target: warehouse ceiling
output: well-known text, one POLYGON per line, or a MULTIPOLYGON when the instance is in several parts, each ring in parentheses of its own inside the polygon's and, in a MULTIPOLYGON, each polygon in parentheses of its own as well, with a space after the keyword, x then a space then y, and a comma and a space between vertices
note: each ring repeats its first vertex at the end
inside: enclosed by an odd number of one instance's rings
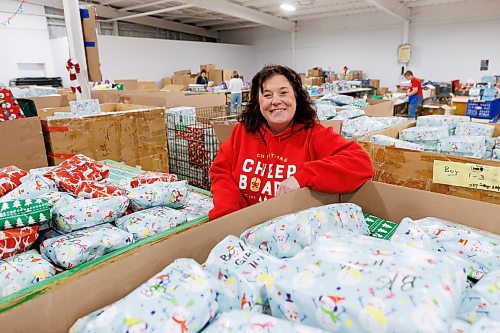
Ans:
MULTIPOLYGON (((404 21, 409 19, 409 11, 413 7, 472 1, 476 0, 92 0, 84 3, 95 3, 100 20, 107 22, 123 21, 158 27, 208 37, 216 38, 219 31, 259 26, 267 26, 286 31, 294 31, 296 22, 323 18, 363 14, 382 11, 404 21), (296 7, 294 11, 287 11, 282 8, 283 3, 296 7)), ((62 8, 62 0, 29 0, 27 1, 57 8, 62 8)))

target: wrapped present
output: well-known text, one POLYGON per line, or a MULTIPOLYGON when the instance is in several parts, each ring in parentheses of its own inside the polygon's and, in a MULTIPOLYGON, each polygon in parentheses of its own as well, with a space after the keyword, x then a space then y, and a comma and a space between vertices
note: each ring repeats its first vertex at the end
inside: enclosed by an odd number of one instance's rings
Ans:
POLYGON ((29 174, 21 179, 21 184, 16 188, 4 196, 0 198, 0 202, 8 201, 12 200, 29 199, 34 199, 39 197, 45 194, 56 192, 58 191, 55 183, 51 180, 45 177, 38 175, 29 174))
POLYGON ((56 274, 56 270, 51 263, 42 258, 36 250, 30 250, 0 261, 0 297, 4 297, 44 280, 56 274))
POLYGON ((9 166, 0 168, 0 198, 17 187, 21 184, 21 178, 25 177, 28 173, 21 169, 14 166, 9 166))
POLYGON ((94 198, 114 196, 125 196, 126 194, 125 189, 118 186, 106 184, 102 182, 94 181, 83 181, 74 192, 75 195, 80 197, 87 198, 94 198))
POLYGON ((101 111, 98 99, 91 99, 89 100, 85 100, 69 101, 70 110, 74 117, 75 116, 80 116, 97 115, 101 113, 101 111))
POLYGON ((416 126, 419 127, 429 127, 444 126, 448 127, 449 131, 449 135, 453 135, 455 131, 457 124, 461 122, 470 122, 470 117, 466 116, 452 115, 429 115, 417 117, 417 121, 416 126))
POLYGON ((196 124, 196 111, 195 107, 175 107, 166 109, 166 115, 168 124, 169 123, 173 122, 173 124, 169 124, 167 128, 184 129, 189 125, 193 125, 196 124))
POLYGON ((141 332, 195 333, 201 331, 209 321, 215 317, 217 310, 216 294, 213 289, 213 278, 206 273, 198 263, 191 259, 178 259, 122 299, 90 314, 78 320, 70 329, 70 333, 141 332))
POLYGON ((459 260, 464 260, 467 264, 469 278, 479 279, 492 270, 500 268, 500 236, 484 231, 461 225, 437 218, 431 217, 428 217, 415 221, 409 218, 403 219, 393 236, 390 242, 400 243, 432 251, 444 253, 449 257, 459 260))
POLYGON ((242 233, 240 237, 247 243, 267 252, 272 255, 279 258, 286 258, 293 257, 305 247, 313 243, 319 236, 332 231, 336 232, 345 231, 360 235, 369 235, 369 229, 367 225, 362 211, 360 207, 354 204, 348 203, 339 203, 316 207, 272 219, 262 224, 253 227, 242 233))
POLYGON ((206 270, 213 275, 218 277, 219 282, 217 286, 219 307, 221 311, 227 311, 233 309, 240 309, 259 312, 263 312, 268 305, 268 293, 265 286, 272 288, 277 273, 281 270, 286 270, 286 265, 284 261, 276 258, 256 248, 245 243, 240 239, 234 236, 228 236, 213 248, 209 255, 205 264, 206 270))
POLYGON ((408 140, 407 142, 414 144, 417 144, 423 146, 424 150, 424 151, 435 152, 440 152, 441 150, 440 144, 440 140, 408 140))
POLYGON ((29 86, 31 87, 17 88, 12 88, 12 92, 15 97, 18 98, 26 98, 39 97, 53 95, 58 95, 58 89, 53 87, 37 86, 29 86))
POLYGON ((440 146, 441 152, 446 153, 459 153, 464 154, 467 156, 481 158, 485 155, 486 151, 485 141, 485 137, 477 136, 450 136, 440 140, 440 146))
POLYGON ((334 93, 329 93, 319 99, 322 101, 328 101, 333 103, 339 106, 352 105, 355 99, 351 96, 341 94, 341 95, 334 93))
POLYGON ((406 141, 436 141, 445 138, 449 136, 448 127, 444 126, 435 126, 433 127, 413 127, 405 129, 399 132, 399 138, 406 141))
POLYGON ((362 236, 353 237, 345 233, 333 234, 324 235, 312 245, 306 248, 296 256, 287 260, 288 270, 278 270, 279 274, 275 276, 273 292, 269 292, 269 301, 272 315, 331 331, 374 332, 407 332, 410 327, 413 332, 446 333, 455 316, 457 305, 465 288, 466 273, 463 266, 441 254, 412 248, 372 237, 362 236))
POLYGON ((10 89, 0 87, 0 122, 5 121, 21 118, 26 118, 18 103, 14 97, 10 89))
POLYGON ((495 126, 487 124, 482 123, 470 122, 464 122, 457 124, 455 131, 455 135, 464 136, 478 136, 493 137, 494 129, 495 131, 495 126))
POLYGON ((25 251, 29 250, 38 237, 38 226, 34 226, 30 227, 23 227, 19 228, 0 231, 0 258, 3 259, 25 251))
POLYGON ((212 197, 211 197, 194 192, 189 191, 185 207, 180 209, 179 210, 186 214, 187 221, 191 221, 201 217, 206 217, 211 209, 214 207, 212 197))
POLYGON ((180 208, 185 205, 188 189, 187 181, 180 181, 171 183, 159 182, 151 184, 145 184, 135 188, 132 188, 127 191, 127 195, 130 200, 130 205, 133 210, 136 211, 159 206, 166 206, 172 208, 180 208))
POLYGON ((37 199, 27 199, 7 201, 0 203, 0 230, 16 228, 39 224, 50 220, 52 216, 52 204, 46 199, 39 198, 37 199))
POLYGON ((329 102, 321 101, 322 100, 317 100, 316 102, 315 100, 315 105, 318 119, 321 120, 326 120, 331 119, 335 117, 337 113, 337 107, 333 105, 329 102))
POLYGON ((106 165, 99 163, 92 159, 82 154, 78 154, 63 162, 58 166, 45 173, 44 176, 55 181, 58 186, 62 189, 73 193, 83 181, 89 180, 98 181, 106 178, 109 174, 109 169, 106 165))
POLYGON ((498 136, 494 138, 495 140, 495 146, 492 148, 496 149, 500 149, 500 136, 498 136))
POLYGON ((158 182, 175 182, 178 180, 176 175, 174 174, 165 173, 159 172, 145 172, 143 173, 138 175, 131 180, 130 185, 133 188, 146 184, 152 184, 158 182))
POLYGON ((187 217, 185 213, 168 207, 155 207, 144 210, 119 218, 115 224, 119 228, 133 234, 134 238, 136 241, 150 237, 162 232, 169 230, 187 221, 187 217))
POLYGON ((245 311, 237 310, 233 310, 220 314, 216 319, 216 320, 203 330, 203 333, 233 333, 237 332, 252 333, 272 332, 273 333, 326 333, 326 331, 320 329, 307 326, 291 321, 276 318, 268 315, 245 311))
POLYGON ((89 199, 83 199, 77 200, 68 198, 60 201, 54 205, 54 218, 52 222, 52 227, 57 230, 63 233, 67 233, 81 229, 107 223, 112 223, 123 215, 128 207, 129 201, 127 197, 123 196, 108 197, 89 199))
POLYGON ((500 269, 493 270, 486 275, 471 289, 465 294, 459 307, 457 317, 473 324, 482 318, 495 319, 500 320, 500 269))
POLYGON ((473 324, 461 319, 457 319, 453 321, 449 331, 451 333, 477 333, 496 332, 494 333, 500 332, 500 321, 488 318, 481 318, 473 324))
POLYGON ((354 107, 359 108, 364 108, 370 105, 369 102, 363 99, 356 99, 350 104, 354 107))
POLYGON ((336 115, 333 119, 336 120, 346 120, 356 118, 365 115, 365 111, 360 109, 354 108, 349 108, 351 109, 346 109, 338 111, 336 115))
POLYGON ((422 151, 424 150, 424 146, 420 144, 414 143, 393 138, 388 136, 382 135, 374 135, 370 137, 370 142, 380 145, 394 147, 396 148, 412 150, 417 151, 422 151))
POLYGON ((492 159, 496 160, 500 160, 500 148, 496 149, 494 149, 492 153, 492 159))
POLYGON ((77 266, 95 259, 115 250, 122 248, 134 242, 133 235, 109 224, 105 224, 81 230, 75 231, 71 233, 47 239, 40 245, 40 250, 43 256, 59 267, 67 269, 77 266))

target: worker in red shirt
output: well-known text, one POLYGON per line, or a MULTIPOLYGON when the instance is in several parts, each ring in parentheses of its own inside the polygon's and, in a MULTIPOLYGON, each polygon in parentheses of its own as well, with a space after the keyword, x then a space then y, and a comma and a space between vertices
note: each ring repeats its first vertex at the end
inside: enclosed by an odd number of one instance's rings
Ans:
POLYGON ((422 85, 420 79, 414 76, 412 71, 409 70, 405 72, 404 77, 411 82, 408 90, 409 102, 409 112, 408 110, 409 118, 416 118, 416 111, 419 105, 422 103, 423 99, 422 85))
POLYGON ((316 112, 307 92, 303 88, 300 76, 290 68, 278 65, 268 65, 253 77, 250 100, 240 119, 240 123, 236 126, 228 140, 222 144, 219 152, 210 170, 214 207, 209 214, 211 220, 265 200, 305 187, 328 193, 346 193, 354 191, 373 176, 372 164, 368 155, 357 143, 348 141, 338 134, 318 123, 316 112))

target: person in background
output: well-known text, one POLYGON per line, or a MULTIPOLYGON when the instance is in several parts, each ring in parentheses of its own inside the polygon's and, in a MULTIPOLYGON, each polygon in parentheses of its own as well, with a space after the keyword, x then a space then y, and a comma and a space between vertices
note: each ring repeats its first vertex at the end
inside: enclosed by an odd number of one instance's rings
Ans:
POLYGON ((368 155, 356 142, 348 141, 328 127, 324 127, 318 121, 315 109, 306 90, 304 90, 300 76, 290 68, 279 65, 268 65, 256 74, 252 81, 250 100, 228 140, 223 143, 210 170, 214 207, 208 214, 211 220, 265 200, 305 187, 328 193, 346 193, 354 191, 373 176, 372 164, 368 155))
POLYGON ((240 107, 242 103, 242 89, 244 84, 237 71, 233 71, 233 74, 231 79, 229 82, 228 90, 231 92, 230 107, 230 115, 233 115, 235 106, 236 106, 240 107))
POLYGON ((207 76, 206 71, 205 69, 202 69, 199 76, 197 77, 196 84, 208 85, 208 80, 207 76))
POLYGON ((420 79, 414 76, 412 71, 409 70, 404 73, 404 77, 411 82, 408 90, 409 102, 409 107, 408 111, 409 117, 414 119, 416 116, 416 111, 419 105, 422 103, 423 99, 422 85, 420 79))

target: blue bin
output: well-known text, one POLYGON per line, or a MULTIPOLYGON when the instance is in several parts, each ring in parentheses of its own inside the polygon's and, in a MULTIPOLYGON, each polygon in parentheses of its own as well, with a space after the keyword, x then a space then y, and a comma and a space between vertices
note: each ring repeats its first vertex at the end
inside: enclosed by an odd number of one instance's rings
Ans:
POLYGON ((500 113, 500 98, 492 101, 482 101, 478 102, 474 101, 469 101, 467 104, 466 115, 474 118, 478 118, 489 119, 497 117, 500 113))

